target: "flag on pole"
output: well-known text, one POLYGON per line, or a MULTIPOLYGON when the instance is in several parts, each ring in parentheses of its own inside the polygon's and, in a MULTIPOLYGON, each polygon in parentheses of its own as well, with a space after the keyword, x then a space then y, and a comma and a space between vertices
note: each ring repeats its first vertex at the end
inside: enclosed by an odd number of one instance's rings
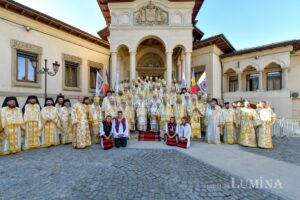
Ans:
POLYGON ((100 95, 100 91, 101 93, 104 84, 104 80, 100 74, 101 73, 97 72, 96 79, 96 94, 95 94, 98 98, 100 95))
POLYGON ((191 87, 191 94, 196 94, 197 92, 197 87, 195 78, 195 74, 193 70, 192 76, 191 87))
POLYGON ((207 87, 206 76, 206 72, 204 72, 201 76, 197 82, 197 84, 201 91, 203 95, 206 95, 207 93, 207 87))
POLYGON ((115 92, 118 93, 119 91, 119 73, 117 73, 115 83, 115 92))
POLYGON ((105 96, 106 94, 109 89, 110 78, 107 70, 106 69, 106 73, 104 85, 104 90, 105 96))
POLYGON ((184 88, 186 88, 187 87, 185 78, 185 74, 183 72, 182 79, 182 83, 181 87, 184 88))

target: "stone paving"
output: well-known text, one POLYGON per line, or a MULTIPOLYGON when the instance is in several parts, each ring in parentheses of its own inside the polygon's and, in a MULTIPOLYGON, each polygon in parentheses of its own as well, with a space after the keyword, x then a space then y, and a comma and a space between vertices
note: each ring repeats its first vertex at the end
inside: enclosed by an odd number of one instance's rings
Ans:
POLYGON ((300 166, 300 138, 288 138, 284 137, 286 138, 273 138, 273 149, 267 149, 251 148, 239 147, 243 150, 253 153, 279 160, 286 162, 287 162, 300 166))
POLYGON ((82 150, 76 150, 69 146, 60 146, 52 148, 38 149, 32 150, 9 156, 0 157, 0 199, 115 199, 165 199, 211 199, 215 200, 220 199, 253 199, 257 200, 264 199, 282 199, 282 198, 263 190, 248 188, 240 188, 232 187, 232 178, 235 178, 235 183, 239 183, 240 179, 230 175, 209 165, 185 155, 176 150, 114 149, 107 151, 100 150, 97 146, 82 150))

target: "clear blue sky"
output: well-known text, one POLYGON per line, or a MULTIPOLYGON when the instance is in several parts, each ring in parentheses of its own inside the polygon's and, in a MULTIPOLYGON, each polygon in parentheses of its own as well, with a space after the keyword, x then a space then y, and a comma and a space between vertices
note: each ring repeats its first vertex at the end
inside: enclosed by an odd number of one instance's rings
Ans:
MULTIPOLYGON (((300 39, 300 0, 205 0, 204 4, 201 9, 198 15, 198 26, 205 34, 205 38, 222 33, 226 36, 236 49, 241 49, 276 42, 293 39, 300 39)), ((17 0, 17 1, 76 27, 96 36, 99 30, 105 26, 105 22, 96 0, 17 0)))

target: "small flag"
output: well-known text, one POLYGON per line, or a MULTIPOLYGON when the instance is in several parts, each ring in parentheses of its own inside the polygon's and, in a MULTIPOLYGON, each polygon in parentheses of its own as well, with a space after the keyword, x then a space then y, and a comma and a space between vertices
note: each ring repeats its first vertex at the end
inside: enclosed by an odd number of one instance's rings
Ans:
POLYGON ((100 95, 100 91, 101 93, 104 84, 104 80, 100 74, 101 73, 97 72, 96 81, 96 94, 95 94, 98 98, 100 95))
POLYGON ((109 89, 110 78, 107 70, 106 69, 106 73, 104 86, 104 90, 105 96, 106 94, 109 89))
POLYGON ((197 92, 197 88, 196 83, 194 70, 192 74, 191 89, 191 94, 196 94, 197 92))
POLYGON ((206 72, 204 72, 201 76, 197 82, 197 84, 201 91, 203 95, 206 95, 207 93, 207 87, 206 76, 206 72))

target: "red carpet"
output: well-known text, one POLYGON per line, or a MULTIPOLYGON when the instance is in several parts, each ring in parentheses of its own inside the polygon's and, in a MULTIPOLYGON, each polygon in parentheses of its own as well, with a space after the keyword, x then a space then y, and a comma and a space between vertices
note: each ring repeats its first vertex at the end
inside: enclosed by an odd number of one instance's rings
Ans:
POLYGON ((158 132, 154 132, 148 131, 144 132, 140 131, 138 137, 138 141, 160 141, 161 137, 160 139, 160 133, 158 132))

